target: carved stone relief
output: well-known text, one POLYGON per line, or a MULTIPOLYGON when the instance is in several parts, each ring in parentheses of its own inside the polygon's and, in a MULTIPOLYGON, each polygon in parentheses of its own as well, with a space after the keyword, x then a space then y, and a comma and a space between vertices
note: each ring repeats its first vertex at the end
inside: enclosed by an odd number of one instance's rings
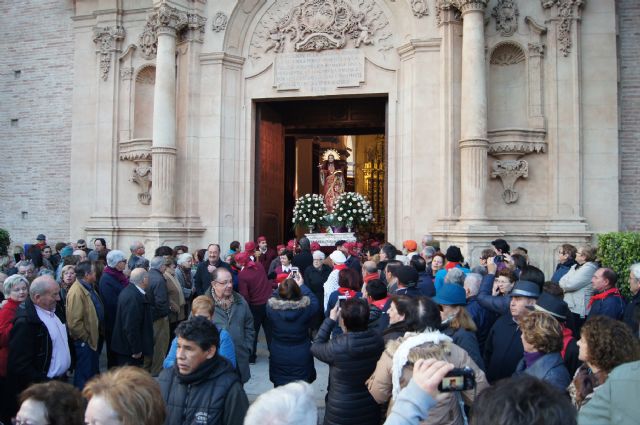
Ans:
POLYGON ((449 20, 456 21, 461 21, 461 12, 455 6, 451 0, 436 0, 436 22, 437 26, 441 26, 445 21, 449 21, 445 18, 445 15, 449 15, 449 20))
POLYGON ((500 44, 497 48, 495 48, 491 55, 490 62, 493 65, 505 66, 512 65, 519 63, 526 60, 525 54, 521 48, 517 45, 510 42, 500 44))
POLYGON ((359 0, 357 3, 345 0, 282 0, 276 2, 269 8, 256 27, 252 38, 249 56, 255 62, 268 53, 275 53, 309 51, 317 51, 348 48, 359 48, 370 45, 377 46, 379 51, 392 50, 391 40, 392 35, 389 29, 389 21, 374 0, 359 0))
POLYGON ((218 11, 214 16, 212 23, 212 28, 214 32, 220 32, 225 30, 227 26, 228 19, 226 14, 220 11, 218 11))
POLYGON ((557 6, 557 19, 559 20, 557 34, 557 38, 559 45, 559 49, 565 58, 570 53, 572 46, 572 42, 571 33, 573 21, 578 18, 578 9, 583 6, 585 0, 541 0, 543 8, 548 9, 557 6))
POLYGON ((131 80, 133 76, 134 68, 132 67, 124 67, 120 68, 120 78, 123 80, 131 80))
POLYGON ((528 178, 528 163, 524 160, 515 160, 509 159, 507 160, 497 160, 493 162, 491 176, 493 178, 500 178, 502 182, 504 190, 502 194, 502 198, 506 204, 514 203, 518 200, 519 196, 518 192, 514 190, 515 184, 519 177, 528 178))
POLYGON ((205 32, 206 18, 199 15, 195 13, 188 13, 187 16, 187 26, 189 30, 193 33, 195 33, 197 38, 201 41, 203 40, 205 32))
POLYGON ((135 162, 135 167, 129 180, 139 186, 139 192, 137 195, 139 202, 144 205, 149 205, 151 201, 152 171, 152 165, 151 147, 152 141, 149 139, 133 139, 129 141, 120 143, 120 151, 119 156, 120 160, 125 160, 135 162))
POLYGON ((152 59, 156 57, 157 51, 157 27, 158 25, 156 12, 153 12, 147 19, 145 26, 138 40, 138 44, 140 47, 142 55, 145 59, 152 59))
POLYGON ((428 15, 429 13, 428 7, 427 0, 411 0, 411 7, 413 15, 417 17, 417 18, 421 18, 428 15))
POLYGON ((156 57, 157 52, 158 30, 162 28, 178 31, 184 28, 188 25, 194 25, 199 28, 204 32, 204 25, 207 20, 196 14, 189 14, 169 6, 163 3, 148 16, 143 31, 140 35, 138 41, 142 54, 145 59, 152 59, 156 57))
POLYGON ((496 29, 503 37, 512 36, 517 31, 519 12, 517 5, 513 0, 498 0, 497 5, 493 8, 492 15, 496 21, 496 29))
POLYGON ((94 36, 93 41, 97 44, 100 57, 100 73, 102 80, 106 81, 108 79, 113 53, 117 51, 117 42, 124 39, 125 31, 123 27, 119 26, 113 27, 100 27, 94 28, 94 36))

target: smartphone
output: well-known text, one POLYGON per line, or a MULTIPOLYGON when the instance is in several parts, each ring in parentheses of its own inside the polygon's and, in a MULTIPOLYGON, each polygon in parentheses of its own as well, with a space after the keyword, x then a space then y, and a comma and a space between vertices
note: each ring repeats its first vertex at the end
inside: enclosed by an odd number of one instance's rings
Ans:
POLYGON ((476 384, 475 374, 474 370, 469 367, 463 368, 456 368, 452 370, 446 375, 438 386, 438 390, 441 392, 446 392, 463 391, 475 388, 476 384))
POLYGON ((339 295, 338 298, 339 307, 342 308, 344 303, 349 297, 345 295, 339 295))
POLYGON ((298 277, 299 273, 299 268, 294 266, 292 267, 291 268, 290 277, 294 279, 295 279, 298 277))

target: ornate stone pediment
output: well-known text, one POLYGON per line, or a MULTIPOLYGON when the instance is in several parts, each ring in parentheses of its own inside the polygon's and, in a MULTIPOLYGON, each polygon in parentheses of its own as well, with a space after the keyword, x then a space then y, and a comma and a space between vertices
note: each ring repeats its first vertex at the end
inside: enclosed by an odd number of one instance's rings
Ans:
POLYGON ((497 5, 493 8, 492 15, 496 21, 496 30, 503 36, 510 36, 517 32, 519 12, 517 5, 513 0, 498 0, 497 5))
POLYGON ((392 48, 388 41, 392 35, 390 31, 382 31, 390 23, 374 0, 358 0, 357 2, 348 0, 279 0, 269 8, 257 26, 251 44, 250 57, 255 60, 259 59, 266 53, 302 52, 349 48, 358 48, 368 45, 379 45, 379 50, 392 48), (389 47, 382 46, 389 43, 389 47))

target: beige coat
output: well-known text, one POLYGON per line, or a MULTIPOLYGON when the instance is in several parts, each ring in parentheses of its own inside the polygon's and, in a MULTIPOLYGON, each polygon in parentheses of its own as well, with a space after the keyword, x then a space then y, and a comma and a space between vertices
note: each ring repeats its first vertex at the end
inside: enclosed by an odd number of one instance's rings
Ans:
POLYGON ((185 320, 185 314, 184 310, 185 300, 182 290, 182 288, 175 275, 165 271, 164 275, 167 285, 167 291, 170 310, 169 319, 170 323, 185 320))
MULTIPOLYGON (((473 361, 465 350, 450 342, 445 342, 437 345, 429 342, 413 348, 409 353, 407 364, 403 367, 403 373, 400 379, 400 385, 403 389, 409 382, 412 376, 413 364, 421 358, 436 358, 445 360, 453 364, 458 368, 468 366, 475 370, 477 385, 477 394, 489 386, 484 373, 473 361)), ((403 341, 413 334, 407 334, 407 336, 394 340, 389 341, 386 348, 377 364, 376 369, 367 382, 369 392, 380 405, 390 400, 390 405, 387 412, 391 412, 392 378, 392 367, 393 355, 403 341)), ((421 423, 425 424, 452 425, 463 425, 463 420, 459 403, 454 393, 447 393, 429 412, 428 419, 421 423)), ((461 393, 463 399, 468 406, 472 404, 474 397, 474 390, 469 390, 461 393)))
MULTIPOLYGON (((72 339, 86 342, 92 350, 96 351, 97 349, 100 331, 98 317, 92 300, 89 292, 77 279, 71 286, 68 292, 66 300, 66 323, 69 334, 72 339)), ((99 295, 98 298, 102 302, 99 295)))

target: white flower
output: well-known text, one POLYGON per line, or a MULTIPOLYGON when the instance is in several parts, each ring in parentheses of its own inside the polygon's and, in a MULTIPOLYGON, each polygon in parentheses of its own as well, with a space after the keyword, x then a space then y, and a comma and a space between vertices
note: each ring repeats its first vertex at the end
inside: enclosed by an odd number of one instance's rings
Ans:
POLYGON ((312 222, 315 223, 316 221, 316 219, 312 219, 312 222))
POLYGON ((338 217, 338 221, 342 221, 342 217, 338 217))

